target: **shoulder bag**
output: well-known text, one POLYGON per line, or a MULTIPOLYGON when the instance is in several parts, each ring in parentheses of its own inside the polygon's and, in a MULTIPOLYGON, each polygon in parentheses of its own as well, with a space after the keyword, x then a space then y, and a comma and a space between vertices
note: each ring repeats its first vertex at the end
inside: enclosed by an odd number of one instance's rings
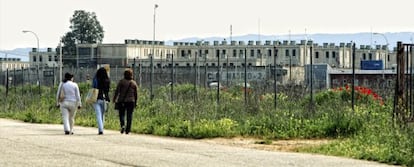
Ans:
POLYGON ((99 89, 96 88, 97 86, 95 82, 98 82, 94 80, 96 79, 94 79, 92 88, 89 89, 87 94, 85 98, 85 102, 89 104, 94 103, 97 101, 98 93, 99 93, 99 89))
POLYGON ((63 86, 63 82, 60 87, 59 95, 58 98, 58 102, 63 102, 65 96, 64 95, 63 86))

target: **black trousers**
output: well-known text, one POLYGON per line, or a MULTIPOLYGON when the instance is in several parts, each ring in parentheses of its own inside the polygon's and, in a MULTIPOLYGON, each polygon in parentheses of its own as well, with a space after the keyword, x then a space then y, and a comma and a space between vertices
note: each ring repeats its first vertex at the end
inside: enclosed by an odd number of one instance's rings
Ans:
POLYGON ((120 124, 121 128, 125 128, 125 132, 128 133, 130 132, 131 128, 133 112, 135 107, 135 103, 133 102, 124 102, 124 106, 123 104, 119 109, 119 114, 120 124), (125 125, 125 114, 126 116, 126 128, 125 125))

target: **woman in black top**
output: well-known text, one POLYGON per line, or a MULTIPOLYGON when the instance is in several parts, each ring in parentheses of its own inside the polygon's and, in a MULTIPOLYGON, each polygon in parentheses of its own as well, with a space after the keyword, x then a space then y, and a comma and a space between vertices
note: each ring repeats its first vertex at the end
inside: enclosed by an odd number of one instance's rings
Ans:
POLYGON ((106 69, 102 67, 98 69, 95 76, 93 80, 93 85, 92 83, 93 88, 97 88, 99 91, 98 95, 97 100, 93 105, 96 114, 96 118, 98 126, 98 135, 102 135, 103 134, 104 124, 104 114, 107 108, 107 103, 111 102, 110 101, 109 94, 110 84, 110 80, 107 73, 106 69))

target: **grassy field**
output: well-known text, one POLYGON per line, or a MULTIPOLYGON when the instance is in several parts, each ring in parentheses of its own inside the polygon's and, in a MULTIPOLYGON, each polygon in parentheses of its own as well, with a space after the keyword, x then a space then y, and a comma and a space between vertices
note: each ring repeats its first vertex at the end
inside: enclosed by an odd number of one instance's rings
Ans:
MULTIPOLYGON (((270 144, 272 140, 285 139, 335 139, 335 141, 321 146, 301 148, 297 151, 349 157, 376 161, 391 164, 414 166, 414 127, 396 124, 392 116, 392 101, 384 100, 367 88, 359 88, 355 97, 355 107, 352 111, 350 93, 348 87, 332 90, 328 90, 316 93, 312 99, 307 96, 296 96, 288 92, 278 92, 275 106, 274 94, 256 94, 254 89, 248 91, 246 100, 244 96, 244 90, 237 87, 221 91, 220 98, 220 103, 217 103, 217 90, 198 88, 195 96, 194 86, 183 84, 174 88, 174 101, 170 100, 169 86, 155 89, 156 98, 152 101, 148 98, 148 90, 141 89, 139 93, 139 102, 134 115, 132 132, 137 133, 199 139, 204 138, 227 137, 251 137, 263 139, 263 144, 270 144)), ((55 106, 54 96, 57 88, 42 87, 42 96, 31 93, 38 87, 24 86, 10 91, 7 97, 0 100, 0 117, 18 119, 28 122, 61 124, 61 113, 55 106)), ((96 123, 94 109, 89 105, 85 104, 76 117, 76 125, 95 127, 96 123)), ((105 128, 119 130, 117 111, 111 105, 106 115, 105 128)), ((88 86, 81 83, 80 88, 82 93, 86 93, 88 86)), ((0 88, 1 92, 5 94, 5 88, 0 88)))

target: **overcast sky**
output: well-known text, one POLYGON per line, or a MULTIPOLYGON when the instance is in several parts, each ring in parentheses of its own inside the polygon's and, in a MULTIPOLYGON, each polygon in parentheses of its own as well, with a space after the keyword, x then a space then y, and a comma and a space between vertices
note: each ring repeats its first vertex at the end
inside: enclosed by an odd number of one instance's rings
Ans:
POLYGON ((176 40, 188 37, 229 37, 231 24, 233 36, 249 34, 280 35, 291 33, 298 34, 309 33, 307 34, 322 33, 389 32, 414 31, 414 0, 385 0, 381 1, 375 0, 116 0, 0 0, 0 50, 6 50, 17 48, 36 47, 36 40, 33 34, 24 34, 21 30, 29 30, 35 32, 39 38, 41 48, 56 47, 61 36, 69 31, 69 21, 75 10, 85 10, 89 12, 95 12, 105 32, 104 43, 123 43, 125 39, 133 39, 152 40, 154 3, 160 5, 156 10, 156 40, 176 40))

